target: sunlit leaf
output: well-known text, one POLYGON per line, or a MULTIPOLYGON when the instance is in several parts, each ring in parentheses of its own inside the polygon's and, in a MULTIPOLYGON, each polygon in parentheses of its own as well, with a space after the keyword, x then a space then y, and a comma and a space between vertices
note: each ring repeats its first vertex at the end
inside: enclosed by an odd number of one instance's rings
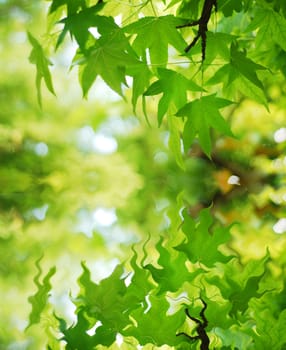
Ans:
POLYGON ((208 280, 213 283, 219 287, 224 298, 228 300, 232 303, 232 307, 230 311, 230 315, 237 315, 239 311, 243 313, 247 310, 249 301, 253 298, 258 298, 262 296, 266 291, 259 291, 259 286, 262 279, 265 273, 266 265, 269 260, 269 254, 267 253, 263 259, 257 261, 253 260, 248 263, 243 270, 239 274, 239 269, 236 264, 232 262, 227 265, 224 276, 224 280, 218 277, 213 277, 208 280))
POLYGON ((131 317, 135 320, 136 324, 131 325, 125 330, 123 334, 134 336, 142 346, 149 343, 159 346, 167 344, 172 346, 178 344, 180 341, 176 334, 179 327, 183 324, 185 317, 183 310, 182 310, 172 315, 168 315, 167 312, 169 308, 169 304, 163 296, 157 296, 149 295, 150 310, 149 307, 145 310, 141 308, 131 313, 131 317))
POLYGON ((122 96, 123 94, 122 89, 122 85, 127 85, 125 77, 126 66, 131 65, 135 66, 142 64, 131 51, 128 51, 129 45, 122 33, 118 28, 117 30, 109 34, 103 36, 99 39, 91 50, 91 52, 87 59, 86 64, 83 69, 80 78, 84 96, 86 96, 90 88, 98 75, 117 93, 122 96))
POLYGON ((46 56, 42 47, 38 41, 33 37, 31 33, 28 32, 28 37, 31 44, 33 48, 29 57, 30 63, 35 64, 37 72, 36 73, 36 83, 38 98, 38 102, 41 107, 42 102, 41 89, 41 84, 43 78, 48 89, 51 93, 55 94, 52 81, 51 75, 49 69, 49 65, 51 65, 51 63, 47 57, 46 56))
POLYGON ((158 73, 159 79, 150 86, 144 93, 145 96, 150 96, 158 94, 163 93, 158 105, 158 111, 157 115, 159 127, 161 125, 163 117, 166 114, 171 103, 174 103, 177 109, 181 108, 187 101, 187 91, 202 91, 204 90, 192 81, 186 78, 182 75, 174 71, 168 69, 158 68, 158 73))
POLYGON ((77 12, 79 9, 83 9, 86 8, 86 0, 53 0, 51 5, 50 8, 50 12, 54 12, 55 11, 60 7, 65 5, 69 14, 73 14, 77 12))
POLYGON ((168 124, 170 132, 169 141, 169 146, 175 157, 177 163, 184 171, 185 169, 185 164, 183 159, 181 131, 181 125, 180 120, 171 115, 169 116, 168 117, 168 124))
POLYGON ((273 42, 280 46, 285 52, 286 48, 286 19, 277 12, 270 9, 265 8, 261 8, 256 11, 253 19, 247 29, 248 31, 252 31, 258 29, 257 35, 255 40, 257 48, 258 49, 265 46, 269 45, 273 45, 273 42))
POLYGON ((196 135, 197 135, 203 150, 209 157, 211 153, 211 140, 210 129, 213 128, 225 135, 232 136, 232 133, 228 124, 219 112, 220 109, 232 104, 232 102, 215 96, 216 95, 211 95, 205 96, 188 103, 179 110, 175 115, 182 117, 188 117, 184 127, 183 136, 184 145, 186 150, 190 147, 196 135))
POLYGON ((213 224, 213 219, 210 213, 210 209, 205 209, 201 211, 198 225, 187 213, 185 209, 184 214, 184 220, 182 229, 187 239, 175 248, 177 250, 185 253, 188 258, 193 264, 198 262, 208 267, 212 267, 218 262, 227 262, 232 258, 220 252, 219 247, 230 240, 230 235, 229 228, 217 227, 211 231, 211 227, 213 224))
POLYGON ((182 254, 172 256, 171 252, 166 249, 163 245, 163 238, 161 238, 156 247, 160 255, 158 261, 160 268, 157 268, 151 264, 148 264, 144 267, 150 271, 154 280, 158 285, 158 294, 160 294, 168 291, 172 292, 176 292, 183 284, 185 282, 194 280, 195 276, 199 274, 203 270, 197 269, 194 273, 189 272, 186 266, 186 257, 182 254))
POLYGON ((132 46, 140 57, 145 57, 147 48, 149 50, 151 61, 151 63, 164 67, 166 65, 168 58, 168 45, 172 46, 180 52, 182 52, 186 46, 186 43, 176 28, 176 26, 185 22, 171 15, 166 16, 156 17, 145 17, 125 27, 124 30, 126 33, 135 34, 136 36, 132 46))

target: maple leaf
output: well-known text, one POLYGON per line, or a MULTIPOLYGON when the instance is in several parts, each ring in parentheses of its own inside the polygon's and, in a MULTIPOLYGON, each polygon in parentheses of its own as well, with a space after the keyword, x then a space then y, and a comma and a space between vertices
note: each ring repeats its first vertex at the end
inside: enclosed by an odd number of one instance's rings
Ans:
POLYGON ((86 8, 86 1, 84 0, 53 0, 51 5, 50 8, 50 13, 54 12, 55 11, 60 7, 66 5, 67 10, 68 14, 72 14, 77 12, 79 10, 77 9, 82 9, 86 8))
POLYGON ((81 72, 80 78, 84 96, 86 96, 91 86, 99 74, 109 87, 123 97, 122 88, 122 84, 127 85, 125 78, 126 66, 134 65, 133 66, 143 64, 137 58, 130 48, 129 43, 123 35, 121 30, 117 29, 111 33, 103 36, 99 38, 93 47, 81 72))
POLYGON ((249 25, 246 30, 250 32, 258 29, 255 41, 257 49, 259 49, 263 46, 273 45, 273 42, 280 46, 286 52, 286 19, 276 12, 271 9, 264 9, 258 9, 255 13, 254 18, 249 25))
POLYGON ((229 228, 217 227, 210 233, 210 228, 213 223, 213 219, 210 213, 210 208, 205 208, 200 213, 199 220, 199 224, 196 224, 194 220, 187 214, 186 209, 184 212, 184 221, 182 227, 182 229, 185 234, 187 241, 184 240, 181 244, 175 247, 176 250, 184 252, 190 261, 194 263, 200 262, 201 263, 208 267, 212 267, 218 262, 227 262, 232 258, 224 255, 218 250, 219 246, 229 241, 230 237, 229 228))
POLYGON ((196 271, 192 273, 187 270, 186 265, 186 257, 182 254, 178 254, 177 256, 173 256, 163 245, 163 236, 156 245, 157 250, 160 254, 158 261, 158 264, 162 267, 158 269, 151 264, 149 264, 144 267, 150 271, 155 282, 157 282, 159 290, 158 295, 167 291, 175 292, 181 287, 184 282, 191 281, 200 273, 202 272, 202 269, 196 269, 196 271))
POLYGON ((137 35, 133 42, 132 46, 139 56, 140 57, 146 57, 146 49, 149 49, 151 63, 158 65, 165 66, 168 59, 168 46, 169 44, 180 52, 183 52, 187 44, 175 27, 185 22, 184 20, 177 18, 172 15, 166 15, 168 16, 154 17, 145 17, 123 28, 126 33, 137 35))
POLYGON ((77 312, 77 322, 69 327, 67 327, 65 320, 59 317, 55 317, 58 319, 60 326, 59 328, 63 336, 60 340, 64 340, 67 344, 67 349, 78 349, 82 348, 87 349, 92 349, 95 345, 94 340, 91 336, 86 333, 87 330, 91 328, 90 322, 86 316, 85 311, 82 309, 77 312))
POLYGON ((216 72, 213 77, 209 79, 208 84, 215 84, 224 81, 226 85, 230 85, 233 81, 242 76, 248 80, 263 91, 264 87, 262 83, 259 79, 256 72, 258 70, 265 70, 266 68, 261 65, 254 62, 250 59, 246 57, 246 53, 238 50, 238 45, 232 42, 230 52, 230 59, 229 63, 225 65, 216 72))
POLYGON ((124 302, 124 296, 126 292, 126 286, 122 277, 123 271, 122 265, 118 265, 114 270, 111 275, 104 279, 98 284, 95 283, 90 280, 90 274, 88 269, 82 264, 84 271, 79 280, 79 284, 81 287, 81 291, 78 300, 78 308, 84 307, 89 315, 102 322, 103 326, 108 328, 119 329, 126 324, 128 317, 123 313, 127 307, 124 302))
POLYGON ((257 76, 256 70, 265 70, 266 68, 254 62, 246 57, 245 53, 239 52, 236 45, 232 45, 231 48, 230 62, 219 69, 206 83, 210 85, 223 83, 224 91, 225 94, 232 93, 230 88, 232 84, 233 91, 239 91, 243 94, 251 98, 264 105, 268 109, 264 86, 257 76))
POLYGON ((227 17, 232 15, 233 13, 233 11, 240 12, 242 9, 242 0, 230 0, 226 1, 222 0, 218 0, 217 6, 219 10, 223 12, 224 16, 226 16, 227 17))
POLYGON ((78 13, 73 14, 63 19, 59 23, 64 24, 64 28, 58 38, 56 45, 56 50, 62 43, 67 33, 70 32, 71 38, 75 38, 81 50, 84 51, 88 48, 89 38, 93 38, 92 34, 89 32, 89 28, 92 27, 97 28, 99 33, 104 34, 112 32, 118 28, 114 21, 113 17, 100 16, 96 14, 100 9, 96 6, 91 7, 83 10, 78 13))
POLYGON ((171 70, 162 68, 158 68, 158 72, 159 80, 156 81, 145 91, 144 96, 149 96, 156 95, 162 93, 163 95, 159 102, 158 107, 157 115, 159 127, 161 125, 163 117, 167 112, 169 105, 173 102, 177 109, 181 108, 187 101, 187 90, 194 91, 203 91, 203 89, 196 84, 179 73, 171 70))
POLYGON ((42 79, 44 80, 47 87, 49 91, 55 95, 51 75, 49 69, 49 65, 51 65, 51 63, 47 57, 46 56, 42 47, 37 40, 33 37, 31 33, 28 32, 28 38, 32 46, 32 50, 29 57, 29 60, 31 63, 36 65, 36 71, 37 69, 36 78, 36 86, 37 88, 38 102, 41 107, 42 102, 41 91, 41 85, 42 79))
POLYGON ((205 63, 205 69, 209 68, 210 63, 216 58, 221 58, 227 61, 228 62, 230 58, 230 51, 229 49, 230 43, 234 40, 235 36, 224 33, 218 32, 214 32, 214 33, 209 31, 207 34, 206 58, 205 63))
POLYGON ((225 299, 230 301, 232 304, 230 311, 230 315, 235 315, 239 312, 243 313, 247 310, 250 299, 261 297, 266 291, 259 292, 259 285, 262 278, 265 274, 266 265, 269 260, 269 253, 267 253, 264 258, 256 261, 252 260, 244 267, 243 271, 240 271, 240 267, 234 264, 235 261, 230 264, 224 266, 224 280, 217 276, 207 278, 207 281, 219 287, 222 295, 225 299))
POLYGON ((264 87, 260 80, 258 79, 256 71, 259 70, 265 70, 266 68, 261 65, 257 64, 250 59, 246 57, 246 52, 242 52, 238 50, 238 45, 232 43, 231 48, 231 56, 230 63, 236 70, 238 72, 248 79, 251 82, 255 85, 263 90, 265 88, 264 87))
POLYGON ((185 317, 183 310, 181 310, 174 314, 168 315, 167 313, 170 306, 164 296, 157 296, 149 295, 150 310, 142 308, 136 310, 131 313, 131 317, 137 323, 130 326, 122 332, 123 335, 135 337, 141 345, 145 345, 149 343, 159 346, 167 344, 172 346, 177 344, 182 341, 176 336, 177 329, 184 323, 185 317))
POLYGON ((191 146, 192 142, 197 134, 201 145, 204 152, 210 157, 211 149, 211 142, 210 129, 213 128, 228 136, 233 136, 233 135, 228 124, 219 112, 219 109, 229 106, 232 102, 218 97, 214 94, 212 95, 204 96, 189 103, 182 107, 175 115, 188 118, 185 124, 183 134, 183 138, 185 149, 187 149, 191 146))

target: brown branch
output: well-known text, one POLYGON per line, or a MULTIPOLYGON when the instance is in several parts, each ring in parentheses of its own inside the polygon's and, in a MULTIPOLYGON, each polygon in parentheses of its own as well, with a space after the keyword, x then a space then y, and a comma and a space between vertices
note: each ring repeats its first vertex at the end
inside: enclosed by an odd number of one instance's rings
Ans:
POLYGON ((205 59, 206 43, 206 38, 207 38, 206 34, 208 30, 208 23, 210 19, 213 7, 217 10, 217 0, 205 0, 200 18, 198 20, 191 22, 178 26, 177 27, 177 28, 181 28, 195 26, 199 26, 197 35, 195 37, 191 43, 186 47, 185 52, 187 53, 197 42, 200 37, 202 41, 202 61, 206 60, 205 59))
POLYGON ((201 341, 200 349, 203 350, 209 350, 210 339, 209 338, 207 333, 205 329, 208 325, 208 321, 205 316, 205 310, 207 309, 207 305, 205 301, 201 298, 200 298, 203 304, 203 307, 200 313, 200 316, 202 320, 200 320, 190 315, 189 310, 185 308, 185 312, 188 318, 189 318, 197 324, 196 331, 198 335, 193 337, 184 332, 179 332, 181 333, 176 334, 176 336, 183 336, 187 337, 190 341, 199 340, 201 341))

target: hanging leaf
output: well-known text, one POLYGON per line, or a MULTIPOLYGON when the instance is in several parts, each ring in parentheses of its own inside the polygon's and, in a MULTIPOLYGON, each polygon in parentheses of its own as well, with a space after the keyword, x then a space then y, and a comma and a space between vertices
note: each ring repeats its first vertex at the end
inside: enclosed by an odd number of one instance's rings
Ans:
POLYGON ((149 50, 151 62, 152 64, 164 67, 168 60, 168 46, 170 45, 174 47, 178 52, 183 53, 186 46, 186 42, 175 27, 185 22, 184 21, 171 15, 167 16, 155 17, 145 17, 125 27, 124 30, 127 33, 136 35, 136 37, 132 44, 133 49, 135 50, 140 57, 145 57, 147 48, 149 50))
POLYGON ((28 38, 33 48, 29 57, 30 62, 36 66, 36 85, 38 98, 38 102, 40 106, 42 105, 41 84, 43 78, 48 89, 51 93, 55 95, 51 75, 49 69, 49 65, 51 65, 51 63, 47 57, 46 56, 42 47, 37 40, 33 37, 31 33, 28 32, 28 38))
POLYGON ((144 96, 151 96, 163 93, 163 95, 159 102, 157 115, 159 127, 161 125, 163 117, 166 114, 171 103, 174 103, 177 109, 181 108, 185 104, 187 100, 187 91, 203 91, 203 89, 192 81, 188 79, 184 76, 174 71, 168 69, 158 68, 158 72, 159 80, 156 81, 145 91, 144 96))
POLYGON ((197 135, 204 152, 210 157, 211 151, 211 140, 210 129, 212 128, 220 131, 223 135, 233 136, 233 135, 228 124, 219 112, 219 109, 229 106, 233 102, 217 97, 213 95, 204 96, 189 103, 182 107, 175 115, 182 117, 188 117, 184 127, 183 138, 185 150, 189 149, 194 139, 197 135))
POLYGON ((255 40, 257 50, 262 49, 265 47, 273 46, 273 43, 275 43, 279 46, 286 52, 286 19, 277 12, 270 9, 264 8, 260 8, 255 12, 255 16, 246 30, 249 32, 253 31, 257 29, 257 34, 255 40))
POLYGON ((91 52, 87 59, 86 63, 81 72, 80 78, 84 96, 86 96, 90 88, 98 75, 102 77, 102 78, 108 86, 120 95, 123 96, 122 85, 127 85, 125 77, 126 67, 132 65, 134 66, 142 64, 140 62, 132 52, 128 51, 129 47, 127 40, 122 36, 122 31, 118 30, 108 35, 104 35, 99 39, 91 50, 91 52))

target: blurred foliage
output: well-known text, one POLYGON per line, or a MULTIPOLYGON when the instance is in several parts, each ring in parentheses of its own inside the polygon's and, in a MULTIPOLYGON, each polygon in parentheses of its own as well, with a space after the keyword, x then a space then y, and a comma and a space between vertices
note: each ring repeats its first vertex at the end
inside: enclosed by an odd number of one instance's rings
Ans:
MULTIPOLYGON (((168 250, 163 248, 159 236, 167 237, 184 251, 179 230, 181 222, 180 211, 184 206, 191 217, 197 218, 202 208, 210 207, 217 221, 224 225, 236 222, 231 231, 232 239, 227 249, 240 255, 243 265, 251 260, 265 257, 267 246, 272 258, 256 262, 258 272, 251 275, 262 280, 262 292, 270 288, 274 278, 279 293, 271 305, 269 294, 262 295, 262 303, 255 305, 258 332, 270 335, 274 323, 276 335, 284 324, 285 294, 285 237, 273 232, 273 225, 285 217, 285 177, 286 173, 285 140, 277 142, 273 136, 285 127, 286 89, 283 74, 268 78, 266 95, 270 102, 268 111, 262 105, 241 97, 239 103, 227 108, 226 117, 231 123, 236 139, 214 135, 215 142, 210 160, 195 140, 184 159, 186 170, 178 168, 176 156, 169 151, 170 134, 168 130, 168 122, 164 120, 159 130, 155 124, 157 115, 155 100, 148 99, 150 127, 143 119, 135 117, 131 107, 121 103, 101 81, 91 89, 89 102, 81 101, 81 93, 75 83, 76 72, 72 70, 67 76, 69 53, 73 48, 68 44, 52 55, 52 60, 58 63, 52 70, 57 98, 43 91, 43 109, 39 108, 36 98, 34 69, 28 60, 31 49, 25 30, 45 32, 42 25, 45 14, 45 7, 41 1, 0 1, 1 38, 0 115, 0 247, 1 323, 6 327, 0 327, 0 349, 42 349, 48 340, 52 349, 60 348, 51 329, 56 328, 58 323, 52 315, 52 309, 56 308, 58 316, 75 321, 74 308, 69 298, 79 292, 87 298, 86 283, 77 283, 78 276, 88 279, 88 266, 95 281, 99 281, 111 272, 116 264, 129 258, 132 244, 151 236, 148 260, 148 269, 157 283, 164 274, 171 275, 167 263, 160 262, 163 272, 151 263, 159 253, 168 260, 168 250), (51 306, 42 299, 38 311, 44 313, 42 326, 34 326, 25 331, 32 310, 27 297, 35 294, 34 276, 41 272, 44 277, 38 275, 37 285, 46 287, 45 299, 51 292, 51 306), (105 143, 98 135, 104 135, 112 145, 112 151, 106 152, 94 142, 105 143), (49 272, 52 265, 58 270, 54 276, 49 272), (237 176, 237 182, 229 183, 231 175, 237 176), (39 268, 34 264, 43 256, 39 268), (54 287, 50 293, 49 278, 54 287), (107 224, 103 220, 104 215, 108 215, 107 224), (83 260, 83 272, 80 264, 83 260)), ((220 336, 231 347, 236 347, 235 342, 248 345, 247 329, 251 329, 243 317, 240 331, 233 324, 226 330, 222 320, 212 337, 220 336)), ((125 291, 119 270, 114 271, 110 283, 125 295, 127 301, 143 288, 144 283, 134 291, 125 291)), ((209 291, 217 292, 220 277, 213 271, 206 275, 204 282, 212 281, 209 291)), ((236 298, 231 294, 232 272, 230 263, 227 277, 225 298, 236 298)), ((153 303, 163 315, 167 308, 164 299, 154 297, 153 303)), ((140 280, 146 271, 132 260, 130 264, 140 280)), ((208 315, 215 324, 215 303, 209 303, 208 315)), ((275 349, 272 339, 265 337, 256 341, 275 349)), ((144 342, 144 335, 134 326, 131 332, 144 342)), ((140 319, 135 309, 133 316, 148 326, 150 320, 144 316, 140 319)), ((83 312, 77 316, 83 322, 92 323, 83 312)), ((234 280, 244 294, 246 282, 234 280)), ((235 314, 246 306, 238 303, 231 312, 235 314)), ((178 283, 176 274, 163 288, 171 288, 168 283, 178 283)), ((68 325, 60 322, 62 332, 68 334, 68 325)), ((284 52, 277 48, 277 57, 282 60, 284 52)), ((186 264, 179 258, 174 258, 174 264, 186 264)), ((41 39, 48 42, 55 39, 44 35, 41 39)), ((169 325, 177 324, 175 318, 169 317, 169 325)), ((112 12, 113 2, 108 2, 107 9, 112 12)), ((152 10, 149 4, 144 11, 147 15, 152 10)), ((97 314, 91 312, 90 318, 96 319, 97 314)), ((190 10, 181 7, 182 14, 190 10)), ((259 303, 253 297, 249 303, 259 303)), ((158 343, 164 342, 158 333, 158 343)), ((181 313, 178 324, 184 321, 181 313)), ((259 291, 253 287, 253 295, 259 291)), ((199 315, 198 302, 195 308, 199 315)), ((101 298, 100 287, 96 287, 101 298)))

